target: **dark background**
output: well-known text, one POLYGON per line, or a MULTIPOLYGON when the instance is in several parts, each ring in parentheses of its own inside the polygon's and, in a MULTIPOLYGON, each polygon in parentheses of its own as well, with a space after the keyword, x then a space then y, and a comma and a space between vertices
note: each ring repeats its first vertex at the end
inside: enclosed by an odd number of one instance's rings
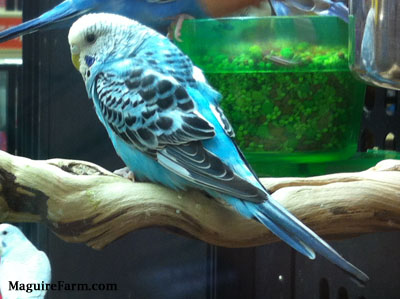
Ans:
MULTIPOLYGON (((72 283, 117 283, 119 291, 115 292, 48 292, 47 298, 58 299, 69 298, 211 298, 252 298, 327 299, 400 298, 400 233, 382 233, 366 235, 343 241, 332 241, 332 245, 348 259, 369 275, 371 280, 365 288, 359 288, 334 266, 322 259, 311 261, 299 255, 282 243, 246 249, 230 249, 211 246, 203 242, 171 234, 161 229, 155 228, 133 232, 98 252, 81 244, 71 244, 61 241, 42 224, 24 224, 23 229, 38 247, 46 251, 51 261, 53 282, 60 280, 72 283)), ((88 99, 80 74, 72 67, 67 39, 68 28, 24 36, 23 58, 24 62, 21 77, 15 76, 18 92, 9 108, 12 115, 17 115, 16 119, 10 118, 10 151, 34 159, 67 158, 91 161, 111 170, 122 167, 123 163, 116 155, 105 131, 95 115, 92 103, 88 99)), ((384 142, 389 131, 399 137, 399 94, 382 89, 368 88, 363 127, 360 133, 360 151, 377 146, 384 148, 390 146, 384 142), (394 114, 389 115, 386 108, 394 105, 394 114)), ((24 0, 24 19, 31 19, 61 1, 44 0, 36 1, 24 0)), ((394 149, 400 150, 396 138, 390 145, 394 149)))

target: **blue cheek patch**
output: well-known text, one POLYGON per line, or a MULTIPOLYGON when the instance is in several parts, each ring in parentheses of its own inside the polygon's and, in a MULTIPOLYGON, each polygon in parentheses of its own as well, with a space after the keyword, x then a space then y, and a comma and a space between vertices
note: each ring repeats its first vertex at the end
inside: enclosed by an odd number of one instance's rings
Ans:
POLYGON ((5 242, 3 240, 2 242, 2 246, 3 248, 7 247, 5 242))
POLYGON ((85 57, 85 61, 88 67, 91 67, 95 61, 95 58, 91 56, 86 55, 85 57))

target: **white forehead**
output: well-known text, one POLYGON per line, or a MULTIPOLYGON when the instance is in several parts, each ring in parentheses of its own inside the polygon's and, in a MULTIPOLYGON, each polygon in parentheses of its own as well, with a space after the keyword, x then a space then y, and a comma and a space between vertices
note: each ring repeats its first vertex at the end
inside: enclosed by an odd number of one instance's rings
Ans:
POLYGON ((72 25, 69 32, 68 39, 70 44, 73 43, 79 42, 85 33, 89 31, 92 32, 97 32, 103 30, 110 30, 114 27, 120 28, 127 27, 132 25, 137 24, 137 22, 128 18, 118 15, 114 14, 102 13, 96 14, 88 14, 81 17, 76 21, 72 25))
POLYGON ((6 223, 2 223, 1 225, 0 223, 0 231, 6 229, 12 225, 6 223))
POLYGON ((19 230, 18 228, 14 226, 7 223, 2 223, 4 224, 0 224, 0 232, 7 230, 7 231, 12 232, 18 232, 19 230))

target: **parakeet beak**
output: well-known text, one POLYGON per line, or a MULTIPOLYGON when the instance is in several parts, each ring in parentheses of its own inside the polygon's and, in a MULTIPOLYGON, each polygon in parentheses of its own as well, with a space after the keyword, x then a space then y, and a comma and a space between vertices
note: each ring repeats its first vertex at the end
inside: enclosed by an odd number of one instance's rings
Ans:
POLYGON ((80 51, 79 47, 75 44, 71 44, 71 45, 70 49, 71 53, 72 62, 75 67, 79 72, 80 70, 80 51))
POLYGON ((71 54, 72 62, 75 67, 79 72, 80 70, 80 59, 79 54, 71 54))

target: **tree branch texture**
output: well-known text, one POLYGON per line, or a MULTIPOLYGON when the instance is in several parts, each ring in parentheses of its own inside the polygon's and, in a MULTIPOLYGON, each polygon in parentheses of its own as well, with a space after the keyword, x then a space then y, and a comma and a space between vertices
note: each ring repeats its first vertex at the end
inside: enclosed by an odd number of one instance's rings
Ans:
MULTIPOLYGON (((228 247, 251 247, 279 240, 262 225, 255 221, 243 218, 228 205, 220 200, 215 200, 198 191, 177 192, 156 184, 134 182, 118 176, 92 163, 81 161, 58 159, 37 161, 11 155, 0 151, 0 222, 43 222, 60 238, 68 242, 82 242, 95 249, 99 249, 130 232, 141 228, 159 226, 176 229, 211 244, 228 247)), ((342 173, 306 178, 262 178, 262 182, 273 194, 274 198, 280 202, 297 217, 324 238, 344 238, 364 233, 400 230, 400 160, 384 160, 371 169, 356 173, 342 173)))

